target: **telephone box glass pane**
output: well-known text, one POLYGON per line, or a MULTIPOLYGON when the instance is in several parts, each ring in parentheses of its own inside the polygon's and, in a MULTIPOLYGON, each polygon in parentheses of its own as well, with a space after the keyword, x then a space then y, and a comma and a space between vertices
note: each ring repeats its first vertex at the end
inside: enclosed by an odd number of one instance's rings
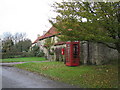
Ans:
POLYGON ((78 44, 73 44, 73 58, 78 58, 78 44))
POLYGON ((66 62, 70 62, 70 44, 67 44, 67 52, 66 56, 67 54, 67 58, 66 62))

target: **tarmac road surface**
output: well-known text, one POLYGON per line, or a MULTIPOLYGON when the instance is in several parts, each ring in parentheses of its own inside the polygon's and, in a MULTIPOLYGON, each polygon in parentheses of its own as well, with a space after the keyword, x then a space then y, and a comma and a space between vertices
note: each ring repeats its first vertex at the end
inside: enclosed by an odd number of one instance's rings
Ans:
POLYGON ((77 87, 63 83, 56 81, 51 80, 42 76, 38 75, 34 73, 33 73, 23 70, 13 67, 2 67, 2 88, 77 88, 77 87))

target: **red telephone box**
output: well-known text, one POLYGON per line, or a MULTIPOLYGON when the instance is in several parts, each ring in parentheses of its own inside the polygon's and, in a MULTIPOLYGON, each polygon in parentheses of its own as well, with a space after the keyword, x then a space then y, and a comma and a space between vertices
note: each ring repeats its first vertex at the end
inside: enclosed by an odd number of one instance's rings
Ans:
POLYGON ((66 51, 65 55, 66 59, 66 65, 69 66, 78 66, 80 63, 80 55, 79 57, 80 53, 80 44, 79 43, 81 42, 66 42, 66 51))

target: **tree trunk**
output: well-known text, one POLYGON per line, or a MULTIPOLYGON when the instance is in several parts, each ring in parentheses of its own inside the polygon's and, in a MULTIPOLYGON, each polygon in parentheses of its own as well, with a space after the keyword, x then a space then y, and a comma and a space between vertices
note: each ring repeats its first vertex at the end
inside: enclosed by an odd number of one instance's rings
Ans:
POLYGON ((120 53, 118 51, 118 65, 120 61, 120 53))
POLYGON ((120 43, 115 43, 117 51, 118 51, 118 64, 120 61, 120 43))

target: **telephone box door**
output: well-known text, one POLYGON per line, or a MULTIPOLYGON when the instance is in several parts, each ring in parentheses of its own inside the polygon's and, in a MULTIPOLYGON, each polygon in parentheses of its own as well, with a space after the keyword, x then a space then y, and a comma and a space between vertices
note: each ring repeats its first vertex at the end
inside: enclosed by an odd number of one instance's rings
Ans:
POLYGON ((66 45, 66 65, 69 66, 78 66, 80 63, 80 49, 79 42, 67 42, 66 45))

